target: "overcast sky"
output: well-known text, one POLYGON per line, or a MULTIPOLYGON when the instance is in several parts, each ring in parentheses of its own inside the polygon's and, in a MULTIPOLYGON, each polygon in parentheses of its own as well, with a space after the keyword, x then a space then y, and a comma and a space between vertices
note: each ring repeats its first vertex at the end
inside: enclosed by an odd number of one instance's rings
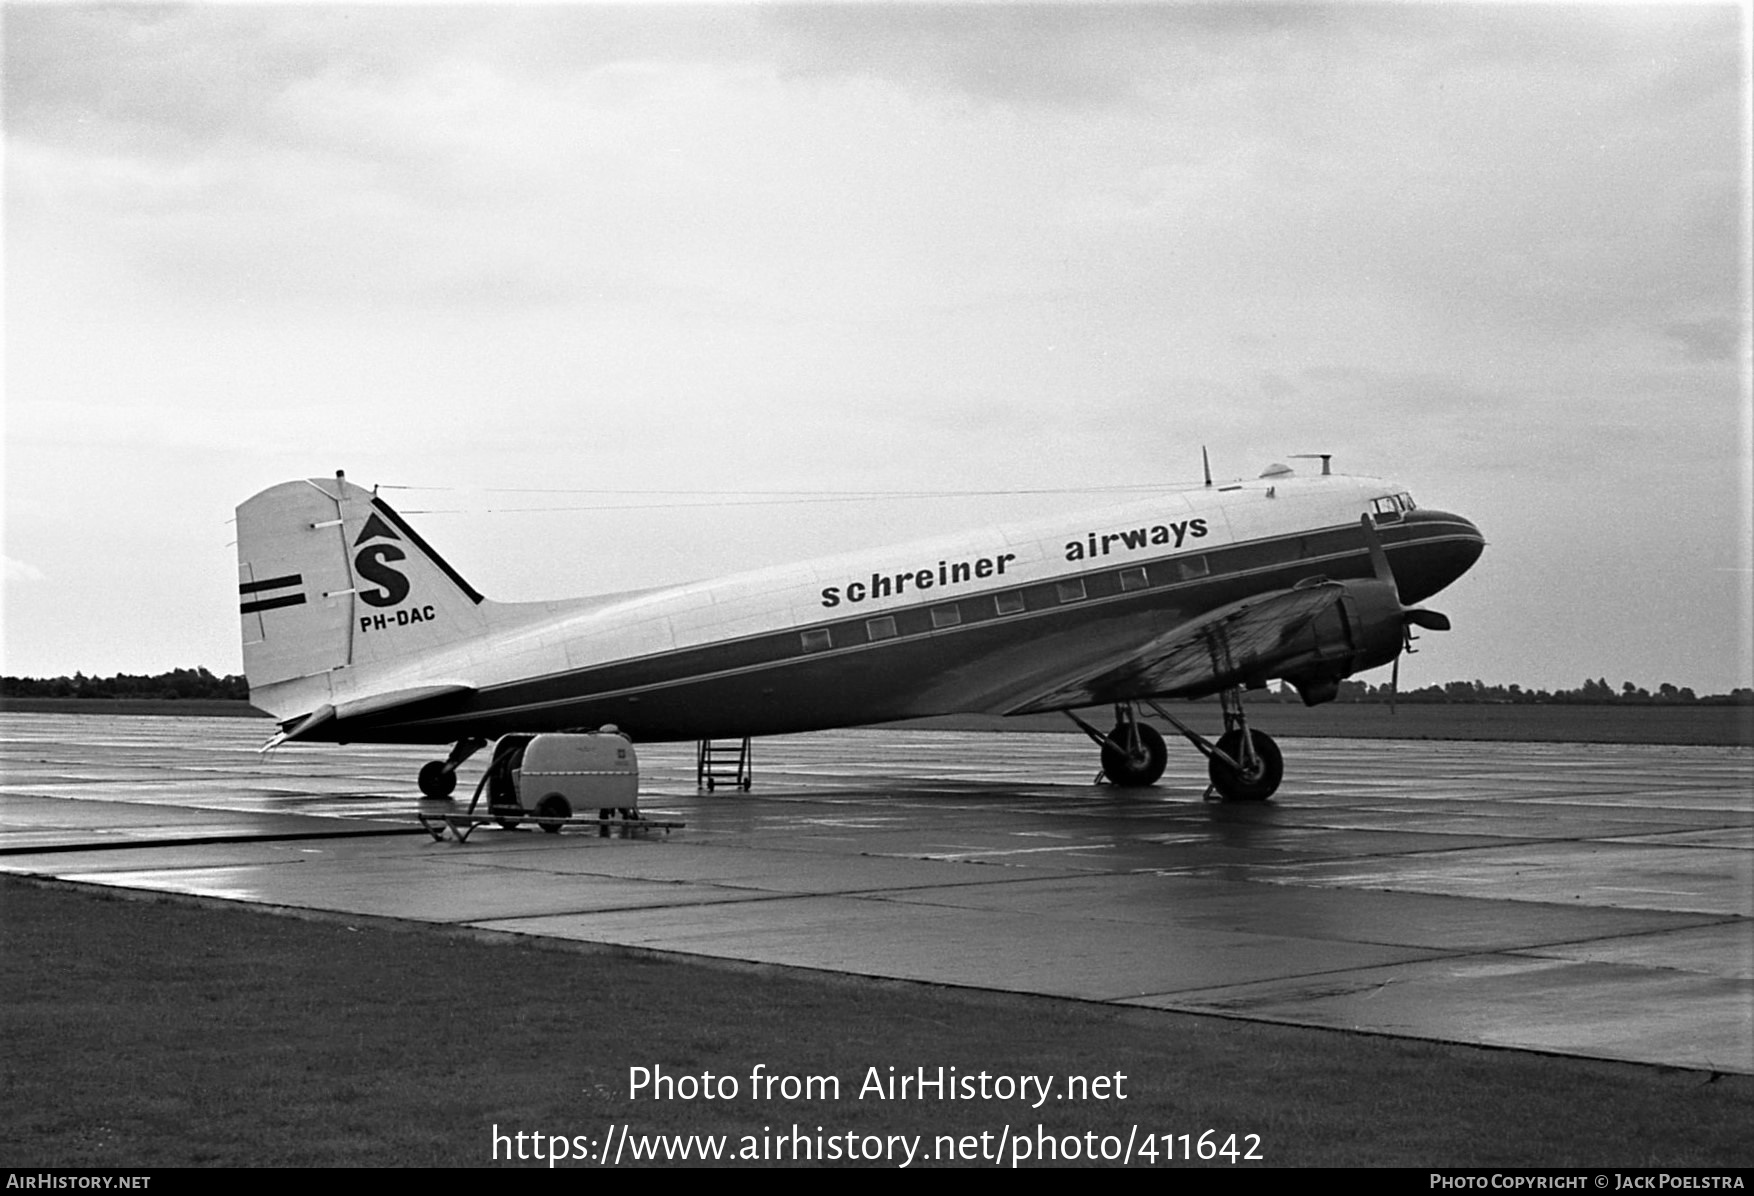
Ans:
POLYGON ((5 673, 240 671, 232 509, 269 484, 338 470, 386 494, 479 589, 498 599, 555 597, 675 581, 1108 500, 1102 493, 752 505, 759 490, 1062 490, 1197 479, 1202 444, 1221 475, 1249 476, 1295 452, 1332 452, 1341 471, 1399 478, 1420 502, 1474 518, 1491 543, 1474 572, 1429 604, 1455 621, 1403 669, 1408 686, 1459 679, 1569 688, 1591 676, 1717 691, 1751 683, 1747 8, 1743 6, 1419 5, 99 7, 5 6, 5 673))

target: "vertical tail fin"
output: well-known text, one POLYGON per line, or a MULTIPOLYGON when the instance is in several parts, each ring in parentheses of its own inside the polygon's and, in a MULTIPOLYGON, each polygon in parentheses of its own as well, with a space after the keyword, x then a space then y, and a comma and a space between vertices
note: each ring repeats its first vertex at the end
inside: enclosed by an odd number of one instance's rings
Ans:
POLYGON ((336 478, 286 482, 255 495, 237 508, 240 610, 245 674, 253 692, 304 678, 315 696, 330 689, 323 679, 340 668, 390 662, 454 642, 485 627, 484 600, 387 503, 338 474, 336 478))

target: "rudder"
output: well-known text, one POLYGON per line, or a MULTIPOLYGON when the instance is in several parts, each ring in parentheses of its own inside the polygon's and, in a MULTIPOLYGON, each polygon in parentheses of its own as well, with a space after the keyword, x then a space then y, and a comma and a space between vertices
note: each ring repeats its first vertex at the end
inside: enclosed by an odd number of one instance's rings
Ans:
POLYGON ((253 691, 368 664, 384 663, 452 643, 484 628, 483 597, 437 555, 386 502, 338 474, 336 478, 287 482, 262 491, 237 507, 240 609, 245 674, 253 691))

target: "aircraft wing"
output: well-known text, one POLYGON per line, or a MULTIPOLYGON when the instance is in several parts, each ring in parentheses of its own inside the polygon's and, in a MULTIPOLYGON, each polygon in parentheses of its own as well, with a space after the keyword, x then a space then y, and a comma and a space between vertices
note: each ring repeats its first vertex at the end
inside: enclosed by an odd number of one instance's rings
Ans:
POLYGON ((1247 681, 1289 654, 1291 643, 1308 624, 1339 601, 1346 587, 1336 582, 1321 582, 1255 596, 1207 613, 1005 711, 1009 714, 1037 713, 1153 696, 1200 695, 1247 681))

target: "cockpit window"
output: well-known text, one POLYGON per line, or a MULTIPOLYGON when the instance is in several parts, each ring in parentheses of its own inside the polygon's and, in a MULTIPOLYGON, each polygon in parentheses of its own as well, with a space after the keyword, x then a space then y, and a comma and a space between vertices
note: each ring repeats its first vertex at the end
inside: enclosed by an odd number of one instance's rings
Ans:
POLYGON ((1375 522, 1379 524, 1395 522, 1401 519, 1403 511, 1398 496, 1392 495, 1377 498, 1373 500, 1373 517, 1375 522))
POLYGON ((1410 493, 1402 492, 1373 499, 1373 519, 1379 523, 1386 523, 1398 521, 1404 513, 1417 509, 1410 493))

